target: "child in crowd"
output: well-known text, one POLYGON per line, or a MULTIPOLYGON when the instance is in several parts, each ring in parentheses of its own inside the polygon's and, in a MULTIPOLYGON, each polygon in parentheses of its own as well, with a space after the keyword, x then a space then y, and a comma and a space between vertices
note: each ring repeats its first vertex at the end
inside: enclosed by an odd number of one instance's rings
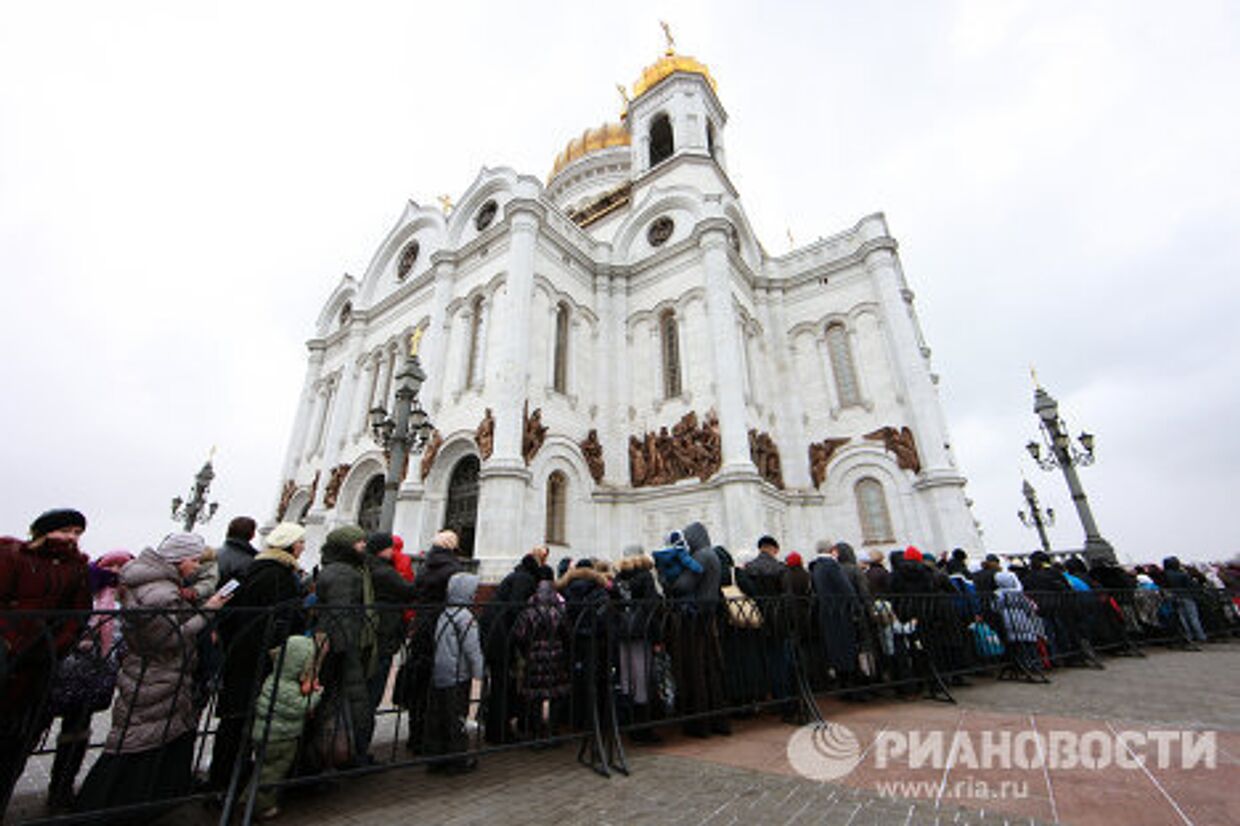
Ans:
POLYGON ((478 624, 471 608, 480 581, 477 575, 461 572, 452 575, 447 584, 446 607, 437 620, 435 631, 435 656, 428 712, 426 721, 424 752, 429 755, 458 755, 452 759, 436 760, 428 766, 429 771, 456 774, 472 771, 477 767, 477 759, 464 757, 468 747, 465 723, 470 707, 471 688, 484 677, 484 662, 480 644, 478 624))
POLYGON ((278 669, 265 679, 255 709, 252 736, 256 753, 265 737, 266 745, 258 780, 259 788, 256 808, 260 819, 270 819, 278 814, 278 789, 262 787, 285 779, 294 763, 307 715, 318 704, 322 690, 316 679, 316 645, 314 639, 304 636, 290 636, 285 643, 282 662, 278 647, 271 652, 278 669))
POLYGON ((655 551, 653 555, 661 586, 665 595, 670 598, 690 596, 693 591, 689 582, 677 583, 683 574, 702 574, 703 568, 692 556, 681 531, 672 531, 667 538, 668 547, 655 551))

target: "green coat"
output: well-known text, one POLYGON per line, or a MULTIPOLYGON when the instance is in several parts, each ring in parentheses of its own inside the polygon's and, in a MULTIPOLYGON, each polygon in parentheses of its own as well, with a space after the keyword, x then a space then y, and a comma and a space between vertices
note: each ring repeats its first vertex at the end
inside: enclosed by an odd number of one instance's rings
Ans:
POLYGON ((315 654, 315 645, 313 639, 303 636, 292 636, 285 642, 283 662, 279 661, 279 649, 273 649, 273 661, 280 669, 278 674, 273 671, 264 682, 255 707, 252 735, 255 741, 262 740, 270 710, 270 720, 269 741, 295 740, 300 737, 307 713, 316 706, 320 698, 320 692, 313 692, 308 696, 301 693, 301 680, 315 654), (275 691, 275 703, 272 709, 272 695, 275 691))

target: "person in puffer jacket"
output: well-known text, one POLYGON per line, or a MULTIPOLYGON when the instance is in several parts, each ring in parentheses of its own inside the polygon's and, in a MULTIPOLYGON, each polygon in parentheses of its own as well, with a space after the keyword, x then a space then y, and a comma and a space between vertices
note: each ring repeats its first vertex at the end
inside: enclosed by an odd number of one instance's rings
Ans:
POLYGON ((451 575, 447 583, 445 608, 438 618, 435 627, 435 650, 432 682, 425 728, 424 752, 429 755, 456 755, 452 758, 436 760, 427 767, 429 771, 456 774, 472 771, 477 767, 476 759, 464 756, 468 746, 465 724, 475 680, 480 682, 484 675, 484 663, 480 641, 478 623, 471 609, 479 582, 478 575, 462 572, 451 575))
POLYGON ((259 787, 256 809, 263 820, 278 815, 278 789, 262 787, 278 782, 287 776, 295 761, 299 741, 308 715, 318 704, 322 691, 316 676, 316 648, 314 640, 305 636, 292 636, 284 643, 282 659, 280 649, 273 649, 271 653, 276 670, 263 683, 255 709, 252 733, 256 755, 265 747, 258 779, 259 787))

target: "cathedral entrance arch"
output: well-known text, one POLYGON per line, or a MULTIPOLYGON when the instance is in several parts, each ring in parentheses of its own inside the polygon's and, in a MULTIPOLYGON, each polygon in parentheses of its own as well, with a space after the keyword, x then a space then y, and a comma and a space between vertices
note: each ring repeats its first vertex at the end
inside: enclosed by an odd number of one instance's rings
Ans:
POLYGON ((385 478, 381 473, 369 479, 362 493, 357 516, 357 524, 368 533, 377 531, 379 527, 384 493, 384 484, 385 478))
POLYGON ((452 471, 448 485, 447 503, 443 527, 457 532, 460 540, 459 554, 473 558, 479 493, 479 478, 480 462, 476 456, 468 455, 458 461, 452 471))

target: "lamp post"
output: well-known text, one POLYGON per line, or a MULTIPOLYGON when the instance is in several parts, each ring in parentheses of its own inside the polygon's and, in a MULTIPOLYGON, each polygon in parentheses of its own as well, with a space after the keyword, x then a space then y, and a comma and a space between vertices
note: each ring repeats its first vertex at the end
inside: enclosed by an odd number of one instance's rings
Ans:
POLYGON ((218 510, 218 502, 206 502, 207 493, 214 476, 212 461, 215 450, 213 447, 207 460, 195 477, 194 486, 188 502, 178 496, 173 498, 171 504, 171 519, 183 522, 183 528, 186 533, 192 532, 195 525, 208 523, 218 510))
POLYGON ((1048 553, 1052 551, 1046 528, 1054 525, 1054 508, 1046 508, 1044 512, 1039 505, 1035 488, 1025 479, 1022 486, 1022 493, 1029 509, 1028 515, 1023 509, 1017 512, 1018 517, 1024 526, 1035 528, 1038 534, 1042 549, 1048 553))
POLYGON ((387 452, 388 460, 380 518, 379 530, 390 533, 393 527, 398 490, 409 456, 421 452, 433 430, 433 426, 418 399, 418 394, 426 377, 416 353, 420 335, 415 333, 408 353, 396 378, 398 382, 393 413, 390 417, 382 405, 372 409, 369 414, 372 439, 387 452))
POLYGON ((1057 401, 1039 385, 1035 389, 1034 410, 1039 419, 1043 445, 1032 439, 1025 447, 1041 469, 1052 472, 1057 466, 1062 470, 1085 534, 1085 555, 1087 560, 1099 559, 1114 564, 1116 559, 1112 546, 1100 535, 1076 470, 1077 466, 1088 466, 1094 463, 1094 435, 1082 431, 1075 444, 1069 436, 1066 425, 1059 415, 1057 401), (1042 450, 1044 445, 1048 452, 1044 457, 1042 450))

